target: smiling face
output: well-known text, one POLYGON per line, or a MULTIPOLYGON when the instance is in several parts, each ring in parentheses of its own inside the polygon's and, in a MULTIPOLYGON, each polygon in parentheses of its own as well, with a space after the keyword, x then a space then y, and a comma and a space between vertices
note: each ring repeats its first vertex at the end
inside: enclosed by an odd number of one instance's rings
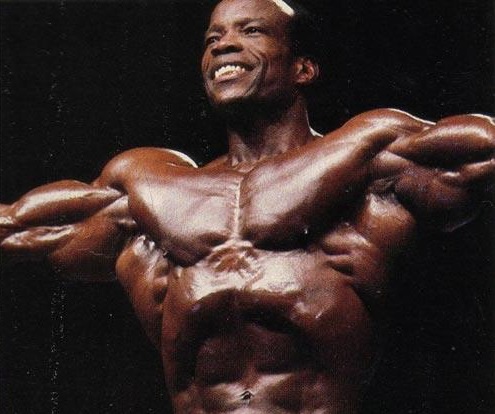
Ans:
POLYGON ((292 55, 289 39, 288 28, 291 17, 291 8, 281 8, 278 2, 271 0, 225 0, 217 5, 210 19, 210 25, 205 36, 205 49, 202 61, 202 70, 206 92, 213 106, 218 107, 234 102, 250 101, 263 102, 285 101, 293 96, 299 83, 297 59, 292 55))

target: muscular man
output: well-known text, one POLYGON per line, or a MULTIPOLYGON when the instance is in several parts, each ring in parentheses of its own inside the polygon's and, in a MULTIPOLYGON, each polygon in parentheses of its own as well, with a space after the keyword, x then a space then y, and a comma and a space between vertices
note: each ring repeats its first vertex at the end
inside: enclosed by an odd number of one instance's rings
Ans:
POLYGON ((299 44, 296 30, 300 17, 296 9, 282 0, 222 0, 214 10, 206 35, 202 69, 208 100, 225 117, 229 143, 228 154, 199 169, 187 156, 169 150, 142 148, 128 151, 111 160, 92 184, 64 180, 35 189, 10 206, 1 206, 1 249, 8 254, 30 260, 46 256, 60 274, 70 279, 99 282, 117 278, 124 288, 148 336, 161 353, 167 385, 176 413, 358 413, 362 390, 376 356, 381 311, 392 293, 389 288, 396 258, 411 246, 421 223, 429 223, 441 230, 452 230, 470 220, 495 169, 495 125, 489 117, 479 115, 455 116, 432 124, 396 110, 375 110, 355 117, 339 129, 321 137, 308 124, 304 89, 318 79, 318 64, 299 44))

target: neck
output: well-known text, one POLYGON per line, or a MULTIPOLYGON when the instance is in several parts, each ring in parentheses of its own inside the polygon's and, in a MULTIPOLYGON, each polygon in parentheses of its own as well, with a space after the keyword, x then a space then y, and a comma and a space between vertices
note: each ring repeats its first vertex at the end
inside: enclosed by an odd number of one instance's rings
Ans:
POLYGON ((225 117, 229 144, 228 163, 233 166, 245 162, 251 163, 275 155, 283 153, 291 149, 299 147, 314 139, 318 134, 311 129, 309 124, 305 100, 299 96, 288 106, 280 107, 276 111, 272 105, 256 105, 256 107, 248 108, 244 105, 232 111, 225 117))

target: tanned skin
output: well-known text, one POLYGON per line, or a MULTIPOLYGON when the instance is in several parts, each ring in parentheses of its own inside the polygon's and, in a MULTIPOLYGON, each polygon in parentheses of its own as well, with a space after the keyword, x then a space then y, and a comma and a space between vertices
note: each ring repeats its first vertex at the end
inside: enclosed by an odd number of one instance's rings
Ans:
POLYGON ((452 116, 433 124, 397 110, 382 109, 360 114, 335 131, 321 137, 309 127, 302 89, 318 78, 318 65, 308 56, 293 56, 286 30, 292 16, 271 0, 223 0, 214 10, 206 37, 202 67, 206 91, 213 106, 225 116, 229 140, 229 154, 201 168, 177 152, 153 148, 131 149, 112 160, 93 184, 63 181, 39 187, 10 206, 1 206, 1 249, 19 260, 47 257, 60 274, 72 279, 95 282, 116 278, 124 287, 149 338, 161 352, 167 385, 176 413, 301 413, 350 414, 358 411, 362 388, 375 355, 376 326, 380 321, 379 310, 393 292, 387 290, 397 256, 412 244, 420 222, 440 218, 438 229, 452 229, 468 222, 495 170, 495 125, 490 118, 479 115, 452 116))

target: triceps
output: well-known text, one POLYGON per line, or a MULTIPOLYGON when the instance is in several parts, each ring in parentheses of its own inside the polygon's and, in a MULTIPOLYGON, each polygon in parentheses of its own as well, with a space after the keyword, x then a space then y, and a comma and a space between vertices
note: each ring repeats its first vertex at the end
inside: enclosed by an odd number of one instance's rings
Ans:
POLYGON ((418 165, 405 171, 396 179, 394 190, 400 202, 413 213, 418 222, 443 231, 452 231, 472 221, 479 214, 484 186, 476 183, 463 180, 458 173, 438 168, 429 168, 418 165))
POLYGON ((72 226, 70 237, 61 241, 57 247, 48 255, 48 259, 57 272, 67 279, 91 282, 103 282, 115 279, 115 267, 116 261, 126 242, 135 232, 136 224, 129 214, 127 196, 123 196, 94 215, 72 226))
POLYGON ((491 118, 479 115, 462 115, 443 119, 421 132, 403 137, 390 144, 373 162, 373 175, 377 178, 386 178, 393 182, 393 189, 401 203, 409 209, 420 221, 430 223, 444 230, 452 230, 472 220, 477 215, 483 195, 492 186, 495 175, 495 126, 491 118))
POLYGON ((116 257, 127 236, 132 233, 135 224, 128 212, 127 197, 115 190, 108 188, 99 188, 73 181, 62 181, 43 186, 28 193, 18 201, 9 206, 2 205, 0 221, 0 246, 6 260, 25 261, 48 259, 59 273, 70 279, 93 281, 107 280, 113 277, 116 257))

